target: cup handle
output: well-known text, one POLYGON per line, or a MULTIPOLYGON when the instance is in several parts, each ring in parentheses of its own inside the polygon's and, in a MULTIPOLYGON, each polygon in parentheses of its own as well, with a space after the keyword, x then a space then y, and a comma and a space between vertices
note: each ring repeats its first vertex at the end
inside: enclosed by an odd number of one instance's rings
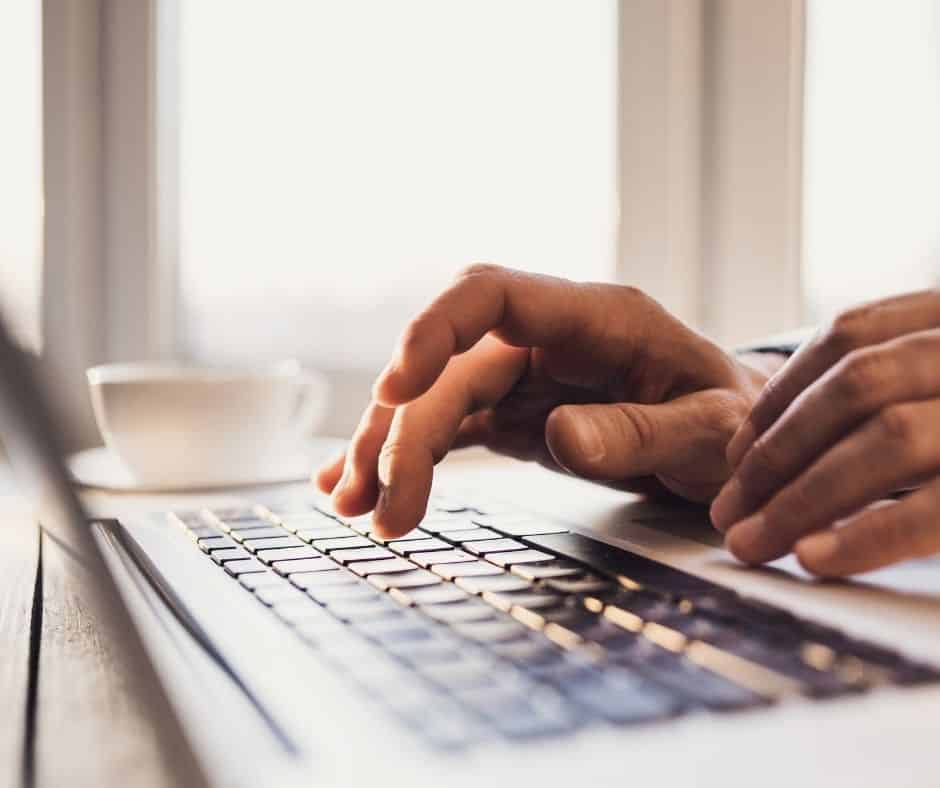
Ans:
POLYGON ((325 409, 328 395, 328 386, 326 380, 322 377, 308 372, 297 380, 298 390, 297 403, 291 423, 292 432, 301 439, 309 437, 308 433, 325 409))

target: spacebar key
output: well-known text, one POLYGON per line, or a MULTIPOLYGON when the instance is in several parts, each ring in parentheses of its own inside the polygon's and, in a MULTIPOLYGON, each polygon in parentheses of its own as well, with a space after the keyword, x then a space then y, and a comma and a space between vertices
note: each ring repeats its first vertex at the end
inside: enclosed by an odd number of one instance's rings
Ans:
POLYGON ((530 545, 556 553, 592 567, 598 571, 624 578, 642 586, 672 594, 700 595, 705 594, 716 595, 729 594, 728 590, 700 578, 628 551, 576 533, 571 532, 560 534, 534 535, 520 538, 530 545))

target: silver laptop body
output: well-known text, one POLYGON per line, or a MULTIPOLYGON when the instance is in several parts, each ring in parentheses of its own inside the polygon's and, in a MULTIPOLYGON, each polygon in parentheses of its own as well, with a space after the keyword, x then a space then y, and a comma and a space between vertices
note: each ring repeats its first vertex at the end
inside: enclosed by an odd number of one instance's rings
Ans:
MULTIPOLYGON (((166 513, 220 512, 257 501, 273 507, 312 499, 305 485, 157 498, 89 496, 94 523, 72 491, 55 442, 55 431, 21 354, 0 329, 0 426, 3 443, 35 498, 44 534, 73 559, 71 570, 81 576, 101 630, 141 679, 136 691, 157 724, 165 757, 182 785, 215 784, 274 785, 564 785, 823 785, 830 786, 940 785, 935 753, 940 690, 936 684, 879 687, 822 701, 793 693, 771 706, 733 713, 703 710, 645 725, 591 724, 564 735, 518 738, 488 735, 485 724, 471 747, 434 748, 399 716, 388 713, 383 697, 409 693, 409 675, 402 670, 400 686, 388 672, 388 660, 377 660, 376 686, 370 691, 367 649, 327 659, 201 551, 188 531, 166 513)), ((743 571, 712 541, 699 514, 636 502, 591 484, 490 460, 443 465, 440 475, 447 487, 511 504, 640 557, 649 557, 745 595, 898 650, 924 664, 940 665, 940 565, 935 559, 886 570, 857 583, 822 585, 810 581, 787 559, 765 572, 743 571)))

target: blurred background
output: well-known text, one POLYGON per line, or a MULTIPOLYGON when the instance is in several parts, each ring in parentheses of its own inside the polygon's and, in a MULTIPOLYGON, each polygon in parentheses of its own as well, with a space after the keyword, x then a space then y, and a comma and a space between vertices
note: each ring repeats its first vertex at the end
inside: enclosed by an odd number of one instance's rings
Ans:
POLYGON ((940 0, 242 0, 4 0, 0 8, 0 300, 6 315, 55 386, 73 445, 96 443, 81 370, 100 361, 151 358, 248 362, 293 356, 328 373, 335 387, 327 431, 348 435, 368 397, 368 389, 405 322, 466 264, 483 260, 580 279, 619 281, 643 287, 688 322, 729 346, 820 320, 857 301, 937 284, 940 264, 940 0))

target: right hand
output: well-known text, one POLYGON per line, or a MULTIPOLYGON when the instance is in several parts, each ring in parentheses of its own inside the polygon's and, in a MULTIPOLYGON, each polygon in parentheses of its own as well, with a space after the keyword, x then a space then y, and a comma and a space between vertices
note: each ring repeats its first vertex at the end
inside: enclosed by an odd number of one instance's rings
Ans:
POLYGON ((431 488, 433 467, 450 449, 475 443, 523 459, 534 459, 588 479, 614 483, 633 490, 665 489, 694 501, 709 502, 730 474, 724 450, 759 394, 769 372, 730 355, 668 314, 660 305, 634 288, 602 284, 583 284, 486 265, 471 266, 405 329, 393 358, 374 385, 372 402, 367 408, 345 455, 320 470, 316 481, 342 516, 357 516, 374 509, 376 531, 387 537, 406 534, 423 518, 431 488))

